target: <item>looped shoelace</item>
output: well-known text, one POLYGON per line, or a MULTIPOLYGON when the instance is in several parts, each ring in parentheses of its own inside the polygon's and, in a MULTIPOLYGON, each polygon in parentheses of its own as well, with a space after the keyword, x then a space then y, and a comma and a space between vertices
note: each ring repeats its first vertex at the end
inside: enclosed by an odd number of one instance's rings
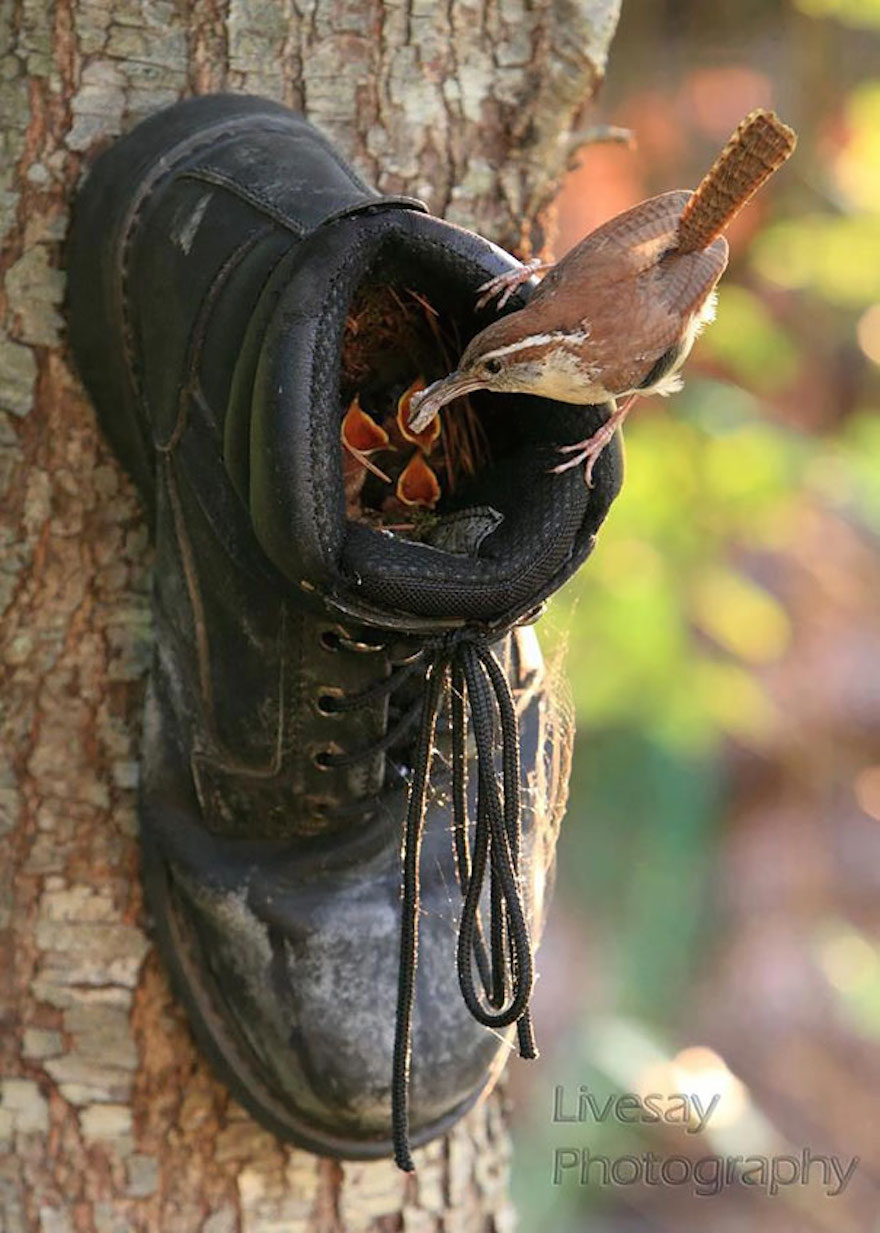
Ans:
POLYGON ((428 662, 403 846, 403 889, 399 978, 392 1085, 392 1131, 396 1164, 405 1171, 414 1170, 409 1143, 409 1078, 418 940, 420 848, 438 713, 447 680, 451 681, 450 704, 453 828, 457 873, 464 900, 459 931, 457 962, 460 987, 467 1007, 477 1021, 495 1030, 517 1022, 521 1057, 537 1057, 528 1006, 533 980, 531 944, 518 881, 520 846, 520 777, 518 727, 509 682, 483 634, 466 629, 447 636, 427 646, 428 662), (472 852, 470 846, 467 796, 467 737, 466 700, 471 714, 477 765, 476 819, 472 852), (500 720, 503 802, 499 794, 494 758, 493 696, 500 720), (487 951, 479 914, 487 866, 489 870, 489 946, 487 951), (477 992, 473 967, 477 967, 484 997, 477 992))
POLYGON ((537 1056, 528 1004, 533 982, 531 945, 518 879, 521 842, 519 741, 517 719, 509 682, 484 634, 467 628, 431 641, 384 679, 352 696, 334 699, 333 710, 351 711, 390 694, 419 670, 425 673, 423 697, 405 712, 381 739, 362 749, 324 754, 324 765, 342 768, 395 745, 419 719, 403 846, 403 881, 398 994, 392 1082, 392 1134, 396 1164, 405 1171, 414 1170, 409 1143, 409 1076, 418 943, 420 849, 437 722, 443 695, 449 685, 453 832, 457 876, 464 899, 459 930, 456 966, 463 998, 474 1019, 489 1028, 500 1029, 516 1022, 520 1055, 529 1059, 537 1056), (468 708, 471 716, 477 767, 476 817, 472 850, 468 812, 467 759, 468 708), (487 948, 479 912, 488 867, 489 873, 489 943, 487 948), (494 753, 496 708, 500 726, 502 795, 499 790, 494 753), (477 990, 475 968, 483 994, 477 990))

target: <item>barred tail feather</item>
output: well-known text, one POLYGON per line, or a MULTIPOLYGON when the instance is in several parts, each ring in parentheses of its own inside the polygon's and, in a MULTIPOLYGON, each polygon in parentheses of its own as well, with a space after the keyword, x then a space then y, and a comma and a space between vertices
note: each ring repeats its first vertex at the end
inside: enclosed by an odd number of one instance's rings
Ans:
POLYGON ((677 231, 677 251, 682 253, 695 252, 706 248, 725 228, 751 197, 790 156, 796 145, 796 134, 773 113, 765 110, 755 110, 742 121, 684 209, 677 231))

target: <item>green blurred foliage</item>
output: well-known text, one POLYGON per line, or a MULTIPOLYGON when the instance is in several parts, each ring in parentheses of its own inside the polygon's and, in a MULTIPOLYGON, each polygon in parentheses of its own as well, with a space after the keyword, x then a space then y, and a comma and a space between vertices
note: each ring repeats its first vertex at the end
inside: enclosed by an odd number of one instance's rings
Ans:
MULTIPOLYGON (((673 398, 638 403, 626 423, 626 480, 587 565, 554 600, 544 627, 570 649, 567 660, 578 720, 571 800, 561 842, 560 905, 590 939, 591 990, 602 990, 602 1005, 584 1003, 521 1122, 515 1192, 524 1228, 581 1229, 583 1207, 620 1196, 555 1189, 547 1183, 552 1144, 548 1098, 553 1084, 609 1086, 592 1056, 585 1028, 595 1014, 624 1015, 653 1038, 687 1044, 686 1008, 720 922, 713 872, 731 807, 730 750, 735 745, 771 763, 786 722, 773 697, 772 679, 796 637, 800 614, 779 582, 778 562, 794 549, 809 510, 831 511, 872 539, 880 533, 880 77, 854 74, 813 52, 843 37, 855 56, 880 22, 880 0, 789 0, 774 4, 753 45, 789 36, 793 11, 804 43, 788 70, 814 74, 789 83, 788 97, 802 95, 802 108, 779 108, 799 130, 799 147, 789 168, 764 200, 764 224, 747 244, 734 246, 731 267, 720 285, 718 312, 685 368, 685 389, 673 398)), ((880 952, 843 922, 832 922, 815 941, 816 964, 825 971, 842 1019, 861 1035, 880 1035, 880 952)), ((656 80, 624 83, 626 107, 643 91, 648 119, 665 89, 671 115, 687 89, 656 56, 657 14, 644 4, 651 55, 634 45, 634 59, 658 66, 656 80)), ((669 27, 671 39, 688 27, 705 39, 712 16, 691 2, 669 27)), ((704 89, 710 65, 700 60, 700 47, 675 45, 667 59, 681 67, 687 56, 704 89)), ((739 18, 725 8, 714 46, 721 46, 739 18)), ((595 1150, 633 1150, 633 1142, 615 1144, 591 1131, 595 1150)), ((617 42, 610 72, 626 72, 627 46, 617 42)), ((750 63, 749 50, 738 45, 744 72, 750 63)))
POLYGON ((627 469, 623 493, 613 507, 592 561, 554 602, 554 617, 580 649, 569 663, 579 717, 587 730, 626 725, 685 756, 715 751, 723 735, 761 744, 771 735, 776 722, 774 709, 753 672, 784 655, 789 636, 789 619, 779 600, 754 580, 736 561, 771 544, 801 493, 806 463, 821 448, 802 435, 760 419, 760 406, 740 388, 718 382, 695 379, 675 400, 675 407, 646 409, 627 436, 627 469))
POLYGON ((815 18, 832 18, 856 27, 880 28, 880 0, 796 0, 796 7, 805 14, 815 18))
MULTIPOLYGON (((837 306, 856 308, 880 300, 880 80, 869 80, 856 86, 845 99, 841 109, 848 136, 845 145, 823 170, 823 187, 835 208, 778 221, 756 239, 751 255, 755 270, 784 287, 810 290, 837 306)), ((869 5, 875 13, 880 12, 880 1, 869 5)))
MULTIPOLYGON (((850 135, 846 146, 837 158, 835 179, 853 207, 875 214, 880 213, 880 81, 870 80, 855 88, 846 99, 845 116, 850 135)), ((880 0, 876 5, 880 12, 880 0)))
POLYGON ((590 825, 572 823, 566 836, 565 859, 558 874, 562 899, 589 905, 589 913, 602 919, 605 927, 601 961, 605 976, 617 990, 615 1011, 648 1020, 662 1020, 687 990, 695 951, 708 926, 707 874, 708 848, 701 838, 708 818, 716 817, 724 787, 711 760, 695 755, 687 757, 629 729, 617 727, 595 734, 590 756, 577 759, 572 780, 573 800, 589 800, 590 825), (663 930, 657 930, 657 905, 662 905, 663 930), (661 824, 674 818, 675 825, 661 824))
POLYGON ((835 305, 855 307, 880 299, 880 217, 867 214, 839 217, 817 214, 780 223, 768 229, 755 243, 753 257, 755 268, 767 278, 787 288, 812 290, 835 305))
POLYGON ((840 510, 852 518, 861 520, 876 534, 880 535, 880 414, 873 410, 852 416, 839 435, 827 442, 826 447, 810 467, 808 480, 812 488, 828 505, 840 510))
POLYGON ((781 327, 756 293, 740 285, 726 286, 719 302, 715 322, 705 335, 703 351, 725 368, 735 380, 756 393, 771 395, 787 387, 797 375, 799 356, 797 344, 788 331, 781 327))
MULTIPOLYGON (((697 750, 709 756, 729 737, 760 748, 772 743, 779 718, 761 683, 761 671, 785 655, 793 622, 782 601, 754 577, 754 564, 764 552, 783 551, 796 530, 798 506, 813 498, 876 531, 880 515, 880 389, 876 380, 880 347, 880 308, 871 325, 873 358, 860 355, 856 327, 863 312, 880 301, 880 77, 838 88, 837 117, 827 108, 828 130, 803 130, 793 163, 807 192, 790 178, 787 194, 774 197, 775 213, 721 283, 716 321, 708 327, 685 371, 686 389, 668 402, 636 405, 626 428, 627 474, 623 492, 613 508, 591 563, 555 602, 556 621, 580 650, 570 666, 583 730, 627 727, 689 757, 697 750), (847 370, 868 370, 857 382, 850 413, 836 405, 835 371, 843 346, 847 370), (815 432, 817 419, 829 429, 815 432)), ((818 32, 828 20, 880 26, 880 0, 798 0, 797 8, 815 18, 818 32)))
POLYGON ((819 965, 823 970, 835 995, 838 1014, 845 1024, 861 1036, 875 1039, 880 1037, 880 948, 846 921, 830 920, 817 932, 814 947, 819 965))

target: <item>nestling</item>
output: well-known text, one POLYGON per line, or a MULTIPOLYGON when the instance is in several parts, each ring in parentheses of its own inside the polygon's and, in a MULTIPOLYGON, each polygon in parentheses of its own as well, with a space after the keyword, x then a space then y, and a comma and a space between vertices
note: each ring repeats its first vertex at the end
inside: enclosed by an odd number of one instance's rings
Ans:
POLYGON ((491 323, 469 342, 456 371, 412 397, 410 429, 421 432, 451 400, 476 390, 532 394, 586 406, 624 399, 591 438, 560 448, 569 458, 553 469, 558 472, 586 462, 585 481, 590 484, 594 464, 640 393, 673 394, 682 385, 678 372, 701 329, 714 315, 715 289, 728 261, 728 243, 721 233, 740 209, 793 152, 797 136, 771 112, 760 110, 747 115, 695 192, 673 191, 651 198, 608 221, 580 242, 553 266, 530 264, 491 280, 480 288, 479 308, 499 295, 499 307, 537 270, 549 269, 525 307, 491 323))

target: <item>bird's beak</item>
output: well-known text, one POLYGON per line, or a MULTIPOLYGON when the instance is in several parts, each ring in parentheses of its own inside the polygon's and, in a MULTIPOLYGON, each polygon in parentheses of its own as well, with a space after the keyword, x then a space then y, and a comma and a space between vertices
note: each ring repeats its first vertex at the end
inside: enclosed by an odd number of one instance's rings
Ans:
POLYGON ((408 427, 411 432, 420 433, 428 426, 443 406, 460 396, 485 387, 485 382, 466 372, 456 371, 446 377, 433 383, 424 390, 414 394, 411 400, 408 427))

